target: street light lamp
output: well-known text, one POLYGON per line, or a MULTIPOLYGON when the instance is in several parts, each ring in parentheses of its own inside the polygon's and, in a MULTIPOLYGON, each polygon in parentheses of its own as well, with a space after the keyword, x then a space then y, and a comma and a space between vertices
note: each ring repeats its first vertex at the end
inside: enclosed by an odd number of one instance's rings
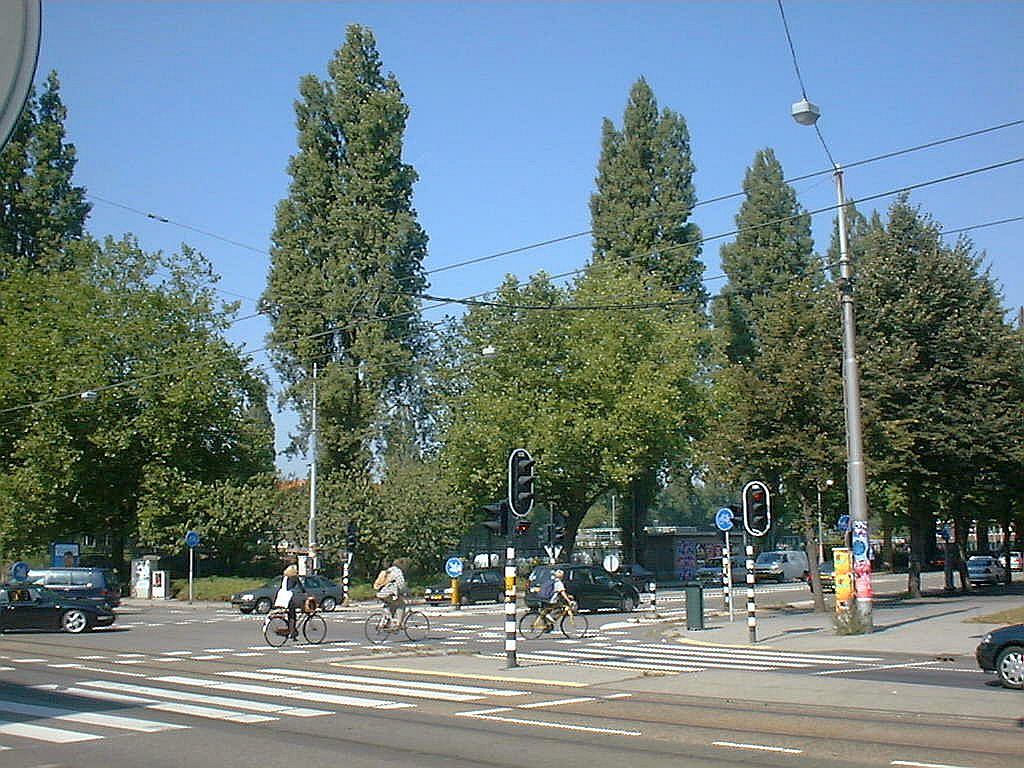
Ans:
MULTIPOLYGON (((870 545, 860 412, 859 368, 856 359, 856 344, 852 268, 849 256, 848 237, 845 210, 846 202, 841 165, 833 164, 838 206, 838 222, 840 251, 838 288, 840 293, 843 351, 842 372, 847 444, 847 476, 848 498, 851 521, 857 610, 867 631, 873 630, 870 545)), ((792 116, 801 125, 815 125, 821 111, 805 98, 792 105, 792 116)))

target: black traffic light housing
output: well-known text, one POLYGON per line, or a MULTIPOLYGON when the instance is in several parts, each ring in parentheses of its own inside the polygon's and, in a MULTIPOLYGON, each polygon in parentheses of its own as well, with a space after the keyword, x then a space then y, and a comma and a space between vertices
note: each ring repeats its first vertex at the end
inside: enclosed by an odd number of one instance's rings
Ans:
POLYGON ((358 541, 358 524, 354 521, 349 521, 347 528, 346 542, 347 548, 350 552, 356 549, 358 541))
POLYGON ((523 517, 527 516, 533 508, 535 496, 534 487, 535 476, 533 472, 535 462, 527 450, 523 448, 517 448, 510 453, 508 465, 508 505, 515 516, 523 517))
POLYGON ((508 535, 510 514, 508 502, 502 501, 489 504, 483 505, 483 509, 489 517, 482 522, 483 526, 503 537, 508 535))
POLYGON ((515 532, 517 536, 524 536, 528 534, 531 527, 530 521, 520 520, 515 525, 515 532))
POLYGON ((750 481, 743 488, 743 516, 744 526, 747 532, 756 537, 764 536, 771 529, 770 494, 767 485, 760 481, 750 481))
POLYGON ((565 521, 561 514, 552 514, 552 522, 550 526, 550 544, 555 545, 560 545, 564 543, 565 533, 565 521))

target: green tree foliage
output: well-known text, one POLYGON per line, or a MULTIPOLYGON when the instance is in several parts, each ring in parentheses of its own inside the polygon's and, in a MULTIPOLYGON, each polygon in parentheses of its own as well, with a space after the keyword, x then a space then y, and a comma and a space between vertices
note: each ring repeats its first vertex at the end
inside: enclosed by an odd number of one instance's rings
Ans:
POLYGON ((426 286, 421 264, 428 239, 418 224, 411 200, 416 171, 401 160, 403 136, 409 111, 394 75, 384 75, 372 32, 355 24, 348 29, 345 42, 329 63, 327 80, 311 75, 302 78, 297 106, 298 150, 288 165, 292 180, 288 197, 278 204, 271 254, 272 264, 264 297, 272 325, 270 343, 276 366, 287 387, 285 397, 308 419, 311 412, 310 381, 314 362, 318 363, 319 462, 325 473, 344 468, 364 469, 370 464, 374 445, 386 435, 389 408, 399 396, 409 397, 416 371, 416 356, 422 345, 416 295, 426 286))
POLYGON ((963 518, 972 498, 988 497, 1005 473, 1006 445, 1019 444, 1021 432, 1020 370, 1006 356, 1007 345, 1014 336, 1004 320, 999 293, 968 240, 944 244, 939 225, 902 196, 891 206, 885 227, 875 226, 867 237, 859 275, 858 312, 867 444, 883 479, 900 490, 906 506, 911 536, 910 591, 919 593, 918 569, 934 547, 934 498, 945 499, 948 514, 961 518, 959 528, 967 529, 963 518))
POLYGON ((16 268, 47 269, 65 267, 68 253, 63 246, 82 236, 89 209, 84 189, 73 184, 73 173, 76 162, 75 146, 67 141, 64 126, 66 110, 61 100, 59 81, 55 72, 50 72, 41 95, 37 97, 33 88, 8 144, 0 155, 0 278, 16 268))
POLYGON ((771 149, 757 152, 744 180, 746 198, 736 218, 739 233, 735 242, 722 247, 722 262, 729 279, 715 308, 718 347, 722 364, 715 376, 716 427, 706 453, 708 464, 720 481, 731 480, 736 486, 755 478, 767 481, 777 489, 773 509, 776 520, 787 510, 795 514, 795 528, 805 531, 809 560, 815 562, 817 488, 834 475, 844 444, 839 373, 839 322, 832 292, 826 289, 821 261, 813 255, 809 216, 803 212, 771 149))
MULTIPOLYGON (((689 134, 684 118, 667 108, 660 111, 650 85, 642 77, 632 86, 619 131, 608 118, 602 123, 602 142, 595 193, 591 196, 592 227, 594 235, 593 267, 630 273, 641 283, 650 277, 691 302, 691 311, 697 313, 707 298, 702 282, 703 265, 700 261, 700 229, 689 220, 697 197, 692 179, 695 169, 691 154, 689 134)), ((642 529, 649 506, 668 477, 658 477, 656 463, 633 478, 626 492, 622 521, 624 550, 631 559, 637 550, 635 541, 642 529)), ((681 305, 676 314, 685 313, 681 305)))
POLYGON ((461 509, 472 512, 483 504, 505 497, 507 456, 512 448, 526 446, 536 459, 538 504, 567 515, 565 557, 569 557, 578 526, 594 501, 611 488, 626 487, 652 470, 661 475, 675 471, 689 458, 689 446, 702 427, 704 390, 698 383, 698 352, 704 338, 697 315, 658 279, 638 280, 633 273, 594 268, 576 286, 561 289, 541 274, 524 285, 507 277, 493 306, 475 306, 463 319, 457 353, 450 370, 453 382, 444 433, 443 461, 461 509), (494 348, 494 355, 480 356, 486 347, 494 348))
POLYGON ((0 452, 5 470, 0 476, 0 498, 7 514, 0 522, 0 551, 9 552, 77 533, 111 532, 118 560, 127 539, 155 545, 180 536, 192 517, 190 489, 195 483, 242 482, 255 473, 273 471, 273 444, 264 380, 253 372, 247 359, 222 337, 236 308, 220 306, 214 295, 208 262, 187 247, 172 257, 144 253, 130 237, 119 241, 80 240, 68 249, 76 268, 46 273, 15 273, 0 283, 0 359, 4 360, 0 383, 0 452), (94 403, 78 396, 84 390, 98 394, 94 403))
POLYGON ((689 220, 697 199, 692 179, 695 169, 691 154, 689 133, 683 117, 666 108, 659 113, 656 99, 647 81, 641 78, 632 87, 624 114, 621 132, 608 118, 603 121, 601 154, 598 165, 597 190, 591 197, 592 228, 594 235, 594 261, 612 260, 635 265, 638 271, 657 275, 665 286, 696 298, 705 296, 702 283, 703 265, 700 261, 700 229, 689 220))

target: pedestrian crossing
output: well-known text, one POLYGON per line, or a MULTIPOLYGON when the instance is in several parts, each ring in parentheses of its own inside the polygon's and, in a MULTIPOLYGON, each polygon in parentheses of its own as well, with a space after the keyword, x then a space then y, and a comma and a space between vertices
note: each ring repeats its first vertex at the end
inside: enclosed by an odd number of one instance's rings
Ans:
POLYGON ((517 653, 518 658, 555 663, 568 663, 584 666, 672 673, 693 673, 711 670, 729 670, 759 672, 814 670, 833 668, 851 664, 871 664, 883 661, 881 657, 780 651, 750 647, 690 645, 659 643, 630 642, 624 639, 618 639, 614 642, 595 642, 558 640, 553 648, 525 648, 517 653))
POLYGON ((214 720, 244 726, 256 725, 294 718, 320 718, 354 710, 394 711, 412 709, 427 701, 460 704, 494 701, 508 702, 530 695, 529 690, 384 677, 271 666, 249 670, 229 669, 203 675, 150 674, 118 679, 100 678, 76 680, 72 683, 32 685, 15 697, 7 691, 0 695, 0 752, 46 743, 55 745, 97 741, 128 734, 149 734, 193 728, 197 722, 214 720))

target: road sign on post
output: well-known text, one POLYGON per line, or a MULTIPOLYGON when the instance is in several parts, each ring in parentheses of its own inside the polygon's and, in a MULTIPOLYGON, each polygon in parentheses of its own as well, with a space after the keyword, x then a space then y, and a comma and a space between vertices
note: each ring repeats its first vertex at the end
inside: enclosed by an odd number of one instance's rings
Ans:
POLYGON ((189 604, 191 604, 193 599, 194 558, 194 551, 200 542, 200 536, 196 531, 191 530, 186 533, 184 541, 189 551, 189 604))

